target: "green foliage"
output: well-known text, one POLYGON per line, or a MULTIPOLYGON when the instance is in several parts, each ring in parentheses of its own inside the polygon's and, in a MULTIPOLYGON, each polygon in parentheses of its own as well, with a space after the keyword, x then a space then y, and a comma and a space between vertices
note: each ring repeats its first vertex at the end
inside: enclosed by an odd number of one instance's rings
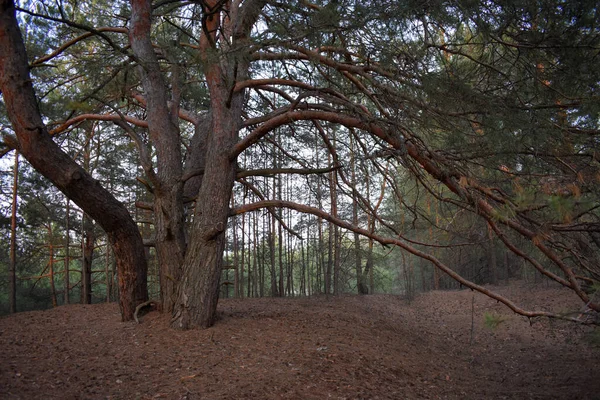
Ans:
MULTIPOLYGON (((594 224, 598 219, 598 131, 600 72, 596 61, 600 38, 596 3, 588 1, 570 2, 547 0, 535 3, 519 1, 392 1, 370 2, 316 0, 312 2, 267 2, 249 42, 237 47, 233 37, 206 55, 209 62, 250 61, 249 79, 280 79, 302 83, 247 89, 243 117, 254 122, 239 132, 242 137, 261 123, 288 110, 326 111, 379 124, 397 141, 408 139, 452 179, 470 178, 489 190, 486 194, 471 186, 465 190, 491 202, 493 222, 517 222, 534 231, 549 224, 594 224), (294 52, 297 47, 320 51, 329 63, 294 52), (314 91, 299 88, 311 84, 314 91)), ((490 283, 494 277, 490 266, 495 259, 501 280, 521 276, 523 262, 503 247, 484 220, 476 218, 477 207, 439 183, 401 149, 389 149, 382 138, 326 122, 290 121, 260 140, 237 160, 240 171, 264 168, 318 168, 339 166, 336 183, 327 174, 314 174, 282 182, 282 176, 252 176, 247 181, 267 198, 282 198, 329 210, 331 190, 338 189, 338 218, 351 222, 354 204, 358 206, 357 224, 366 229, 373 218, 375 233, 403 239, 477 283, 490 283), (381 193, 383 201, 376 218, 371 215, 381 193), (336 161, 328 146, 335 146, 336 161)), ((123 27, 131 19, 128 2, 74 1, 55 2, 23 1, 21 6, 50 19, 19 12, 41 109, 50 128, 83 113, 113 114, 117 112, 143 120, 148 111, 129 95, 143 90, 126 34, 108 31, 80 41, 45 63, 34 62, 90 29, 75 28, 123 27), (57 22, 65 17, 75 24, 57 22)), ((202 32, 199 2, 163 2, 154 9, 152 37, 168 89, 168 98, 180 97, 180 108, 202 117, 209 108, 210 98, 197 45, 202 32), (172 96, 177 72, 182 92, 172 96)), ((145 178, 133 141, 111 123, 87 121, 55 139, 123 202, 152 201, 135 177, 145 178)), ((80 241, 81 228, 74 223, 66 233, 64 199, 39 176, 26 169, 21 182, 20 231, 20 276, 38 275, 47 261, 48 227, 54 230, 56 244, 63 244, 67 236, 80 241)), ((333 228, 315 218, 292 215, 285 220, 303 235, 303 244, 287 242, 288 232, 275 239, 289 257, 296 283, 303 278, 313 294, 323 290, 323 266, 330 254, 328 247, 333 228)), ((400 293, 408 289, 456 288, 451 280, 438 276, 429 261, 376 245, 373 250, 375 291, 400 293)), ((264 225, 270 214, 257 215, 241 253, 265 269, 264 286, 270 287, 271 250, 267 242, 272 228, 264 225)), ((341 242, 343 291, 356 291, 356 260, 364 269, 369 250, 364 238, 357 252, 347 235, 341 242)), ((567 226, 555 235, 557 256, 573 268, 575 258, 564 248, 587 247, 586 259, 594 260, 593 231, 570 236, 567 226)), ((505 237, 528 254, 544 260, 531 243, 500 224, 505 237)), ((247 186, 239 184, 233 197, 236 205, 258 200, 247 186)), ((158 171, 156 151, 144 128, 134 127, 158 171)), ((182 150, 187 151, 196 127, 181 121, 182 150)), ((222 77, 227 87, 247 78, 243 70, 222 77)), ((485 318, 493 329, 504 320, 491 314, 485 318)), ((0 103, 1 127, 9 125, 0 103)), ((250 283, 247 270, 241 281, 250 283)))
POLYGON ((497 328, 501 324, 506 321, 508 317, 494 313, 493 313, 488 312, 484 313, 484 325, 488 328, 493 330, 497 328))

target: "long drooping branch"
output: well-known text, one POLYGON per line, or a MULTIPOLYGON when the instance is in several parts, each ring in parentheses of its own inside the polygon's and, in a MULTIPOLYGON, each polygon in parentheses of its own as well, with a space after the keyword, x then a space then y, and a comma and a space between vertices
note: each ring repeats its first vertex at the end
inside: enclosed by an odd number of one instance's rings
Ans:
POLYGON ((330 222, 340 227, 372 239, 384 245, 390 245, 397 246, 407 251, 412 254, 429 261, 442 271, 452 278, 466 287, 477 291, 504 304, 516 313, 529 318, 542 317, 561 319, 577 322, 599 324, 599 321, 592 320, 588 321, 546 311, 529 311, 522 308, 512 301, 505 297, 480 285, 474 283, 463 277, 457 273, 448 266, 435 257, 427 253, 421 251, 409 244, 403 241, 394 238, 384 237, 363 228, 358 227, 338 218, 334 217, 325 211, 314 207, 287 201, 279 200, 265 200, 237 207, 231 211, 231 215, 238 215, 264 208, 275 207, 292 209, 300 212, 314 215, 330 222))
POLYGON ((503 217, 490 201, 504 203, 503 199, 484 186, 474 180, 463 175, 430 152, 425 151, 414 141, 394 132, 387 127, 383 126, 381 121, 365 120, 341 113, 316 110, 293 110, 278 115, 260 125, 244 138, 237 143, 231 155, 233 159, 245 149, 258 141, 265 135, 280 126, 302 120, 321 120, 340 124, 350 128, 357 128, 368 132, 378 137, 417 162, 424 171, 443 184, 454 193, 471 206, 472 210, 487 220, 492 222, 497 221, 530 240, 545 256, 561 269, 567 280, 559 280, 561 284, 568 283, 568 287, 574 291, 584 302, 590 303, 590 308, 600 312, 600 305, 590 301, 588 294, 583 291, 574 273, 546 243, 548 239, 529 229, 516 220, 509 217, 503 217))

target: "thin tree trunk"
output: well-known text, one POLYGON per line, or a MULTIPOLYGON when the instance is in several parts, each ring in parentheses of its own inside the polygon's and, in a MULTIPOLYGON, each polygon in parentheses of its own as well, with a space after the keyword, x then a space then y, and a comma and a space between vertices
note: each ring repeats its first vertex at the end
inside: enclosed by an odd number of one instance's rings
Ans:
POLYGON ((277 279, 276 274, 276 270, 275 237, 275 220, 274 211, 272 208, 269 219, 269 233, 268 233, 270 264, 271 290, 271 296, 275 297, 279 296, 278 289, 277 279))
POLYGON ((341 243, 340 230, 338 226, 334 226, 334 248, 333 273, 334 277, 333 281, 334 285, 334 295, 338 295, 342 293, 341 286, 341 243))
POLYGON ((304 242, 302 239, 300 242, 301 261, 301 265, 300 290, 300 294, 305 296, 308 294, 306 289, 307 287, 307 281, 306 272, 307 274, 306 261, 304 247, 304 242))
POLYGON ((254 220, 253 228, 254 234, 254 246, 253 269, 253 278, 254 284, 253 297, 264 297, 264 282, 263 278, 264 274, 264 263, 262 260, 261 251, 261 247, 263 247, 259 241, 258 230, 258 219, 256 215, 257 214, 253 214, 254 220))
POLYGON ((48 233, 48 245, 49 253, 48 270, 48 274, 51 292, 51 298, 53 307, 57 307, 58 305, 56 289, 54 278, 54 238, 52 225, 50 222, 47 227, 48 233))
POLYGON ((246 252, 245 239, 245 232, 246 234, 245 225, 245 214, 242 215, 241 238, 241 245, 240 243, 241 251, 240 269, 239 274, 239 293, 238 297, 243 299, 244 295, 244 272, 246 252))
POLYGON ((13 178, 12 196, 11 215, 11 226, 10 249, 9 280, 9 305, 10 313, 16 313, 17 309, 16 294, 16 230, 17 226, 18 188, 19 160, 19 155, 18 151, 15 151, 14 159, 13 178))
POLYGON ((70 300, 70 201, 67 197, 66 210, 66 224, 65 247, 64 274, 64 304, 69 304, 70 300))
MULTIPOLYGON (((333 256, 331 261, 331 265, 333 276, 333 294, 336 295, 340 294, 340 283, 341 279, 340 274, 340 238, 339 229, 336 225, 330 224, 330 235, 332 235, 333 244, 331 249, 331 253, 333 256)), ((338 180, 337 171, 333 170, 329 175, 330 196, 331 208, 331 214, 334 218, 338 218, 337 186, 338 180)), ((331 143, 333 151, 333 159, 334 163, 337 163, 336 145, 337 143, 335 130, 333 130, 331 143)), ((329 164, 331 164, 331 158, 329 158, 329 164)))
MULTIPOLYGON (((266 280, 265 267, 265 261, 266 255, 265 257, 266 248, 264 239, 264 235, 258 244, 257 253, 258 261, 257 259, 258 266, 259 288, 259 297, 265 297, 265 284, 266 280)), ((263 217, 262 221, 263 227, 262 225, 262 230, 263 236, 265 231, 265 224, 267 222, 263 217)), ((258 236, 258 231, 257 232, 257 238, 258 236)), ((256 229, 258 230, 258 225, 256 229)))
MULTIPOLYGON (((355 269, 358 294, 368 294, 368 289, 364 280, 362 268, 362 251, 360 241, 360 237, 358 233, 354 232, 354 242, 355 264, 355 269)), ((351 157, 350 161, 351 165, 351 179, 353 190, 356 191, 356 161, 354 149, 354 135, 350 135, 351 157)), ((358 215, 358 203, 355 199, 352 203, 352 216, 353 226, 359 226, 358 215)))
POLYGON ((318 241, 316 257, 316 277, 317 293, 323 293, 322 278, 325 277, 321 274, 324 270, 324 261, 323 256, 324 258, 323 234, 323 230, 322 226, 323 222, 322 218, 319 217, 317 222, 318 226, 318 241))
MULTIPOLYGON (((234 284, 233 297, 238 298, 239 296, 238 289, 239 291, 239 271, 238 273, 239 265, 239 257, 237 227, 237 217, 233 217, 231 220, 231 228, 233 257, 234 277, 234 284)), ((233 209, 235 206, 235 200, 233 194, 230 199, 231 208, 233 209)))
POLYGON ((258 242, 257 223, 257 219, 256 214, 253 214, 253 246, 252 269, 252 297, 257 297, 258 291, 258 287, 257 285, 259 281, 258 269, 258 242))
POLYGON ((85 213, 82 218, 82 229, 83 233, 82 242, 82 275, 81 304, 92 304, 92 270, 93 256, 95 244, 95 235, 93 223, 85 213))
POLYGON ((106 291, 106 301, 108 304, 111 300, 112 277, 109 266, 110 266, 110 247, 107 243, 105 251, 105 269, 106 291))
POLYGON ((328 237, 327 246, 327 259, 325 271, 324 282, 325 283, 324 290, 325 294, 327 295, 331 294, 332 290, 332 276, 334 252, 333 243, 334 236, 333 231, 335 229, 333 223, 328 223, 327 226, 328 237))
POLYGON ((494 284, 494 285, 498 283, 498 275, 497 258, 495 250, 495 244, 494 242, 495 236, 491 227, 488 223, 487 225, 488 229, 488 236, 489 240, 488 245, 488 266, 490 283, 494 284))
MULTIPOLYGON (((368 279, 369 284, 367 292, 373 295, 374 291, 374 286, 373 271, 374 267, 373 262, 373 239, 369 238, 367 250, 367 258, 366 265, 363 272, 363 282, 367 282, 368 279)), ((369 221, 369 226, 371 223, 369 221)))
MULTIPOLYGON (((279 291, 278 295, 281 297, 285 297, 284 280, 285 276, 284 272, 283 253, 283 232, 281 223, 277 223, 278 233, 278 260, 279 272, 278 291, 279 291)), ((282 212, 278 212, 280 219, 282 218, 282 212)), ((279 187, 279 198, 281 198, 281 191, 279 187)))

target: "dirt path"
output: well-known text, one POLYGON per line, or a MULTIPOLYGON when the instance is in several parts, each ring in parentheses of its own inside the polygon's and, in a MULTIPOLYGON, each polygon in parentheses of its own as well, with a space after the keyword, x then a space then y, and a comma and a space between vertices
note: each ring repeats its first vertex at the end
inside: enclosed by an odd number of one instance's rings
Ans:
MULTIPOLYGON (((169 319, 154 312, 145 316, 140 324, 119 322, 117 305, 67 306, 47 311, 23 313, 0 319, 0 399, 382 399, 600 399, 600 347, 590 345, 591 329, 555 321, 529 322, 483 296, 463 291, 458 292, 432 292, 418 297, 412 304, 393 296, 347 296, 339 298, 222 300, 219 306, 222 318, 214 328, 203 331, 175 331, 167 327, 169 319), (485 315, 493 322, 506 318, 494 330, 485 326, 485 315), (473 336, 471 326, 473 305, 475 310, 473 336)), ((537 289, 514 285, 500 290, 509 291, 524 304, 532 307, 559 310, 570 302, 574 307, 579 303, 568 294, 557 289, 537 289)))

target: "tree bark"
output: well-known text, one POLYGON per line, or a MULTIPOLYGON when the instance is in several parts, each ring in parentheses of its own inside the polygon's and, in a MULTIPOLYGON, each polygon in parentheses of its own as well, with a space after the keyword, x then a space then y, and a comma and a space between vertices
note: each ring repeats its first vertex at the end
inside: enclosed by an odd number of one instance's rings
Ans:
POLYGON ((276 268, 275 239, 275 218, 274 214, 275 210, 270 210, 269 221, 269 229, 268 238, 269 246, 270 268, 271 297, 279 297, 276 272, 276 268))
POLYGON ((179 290, 179 294, 172 322, 173 327, 184 329, 193 327, 208 328, 215 322, 218 293, 225 239, 225 231, 229 214, 229 199, 235 177, 235 163, 229 159, 229 150, 237 134, 237 128, 231 125, 233 119, 226 110, 223 110, 223 118, 214 118, 213 133, 209 145, 208 160, 196 207, 192 229, 192 236, 183 266, 183 277, 179 290))
POLYGON ((49 281, 51 292, 51 298, 53 307, 57 307, 58 305, 56 289, 54 277, 54 239, 52 223, 50 221, 47 226, 48 236, 48 247, 49 251, 48 272, 49 281))
POLYGON ((159 267, 159 275, 162 309, 166 312, 173 312, 177 293, 177 286, 181 276, 181 268, 186 250, 184 205, 183 201, 182 160, 180 135, 178 125, 178 93, 177 66, 172 62, 173 88, 172 109, 168 103, 167 86, 150 38, 152 10, 151 0, 132 0, 132 17, 129 37, 132 49, 139 61, 145 97, 149 135, 156 149, 157 168, 155 173, 148 159, 143 168, 154 186, 154 209, 155 245, 159 267))
POLYGON ((17 217, 18 187, 19 151, 15 151, 14 159, 13 180, 12 196, 11 215, 11 226, 10 249, 9 281, 9 307, 10 313, 16 313, 17 308, 16 295, 16 239, 17 217))
MULTIPOLYGON (((359 236, 357 232, 353 233, 354 237, 355 268, 358 295, 368 294, 368 289, 365 285, 362 268, 362 250, 359 236)), ((350 161, 351 171, 351 180, 353 191, 356 192, 356 161, 354 135, 350 135, 350 145, 351 157, 350 161)), ((353 225, 358 226, 358 201, 352 201, 352 221, 353 225)))
POLYGON ((251 27, 258 17, 264 1, 260 0, 245 1, 241 8, 232 10, 221 27, 221 17, 223 2, 215 0, 208 0, 202 3, 205 13, 211 12, 203 22, 203 34, 200 39, 200 56, 204 69, 210 96, 211 120, 211 129, 206 141, 206 164, 201 186, 197 199, 189 246, 183 264, 183 273, 171 326, 183 329, 194 327, 206 328, 211 326, 216 318, 216 309, 225 242, 225 232, 229 215, 229 202, 236 174, 236 156, 231 156, 234 146, 238 140, 238 133, 241 126, 244 91, 234 92, 236 80, 243 80, 248 74, 248 58, 232 53, 223 52, 221 57, 215 57, 217 34, 220 30, 229 31, 237 46, 243 46, 251 27), (238 16, 232 20, 232 15, 238 16))
POLYGON ((105 251, 105 271, 106 293, 106 301, 108 304, 111 300, 112 282, 112 277, 109 266, 110 264, 110 248, 107 244, 105 251))
POLYGON ((19 150, 34 168, 48 179, 69 198, 100 224, 107 234, 116 255, 119 273, 120 303, 123 320, 132 320, 136 305, 147 300, 147 286, 146 279, 147 267, 142 239, 137 227, 126 208, 75 162, 52 140, 41 117, 30 76, 26 52, 16 18, 14 4, 8 0, 0 0, 0 85, 9 118, 18 140, 19 150))
POLYGON ((64 272, 64 304, 69 304, 70 300, 70 292, 69 294, 70 286, 70 278, 69 274, 70 262, 70 201, 67 197, 66 208, 66 224, 65 247, 64 272))
POLYGON ((92 266, 94 249, 96 240, 93 223, 84 212, 82 219, 82 233, 83 233, 81 245, 82 249, 82 267, 81 290, 81 304, 92 304, 92 266))

